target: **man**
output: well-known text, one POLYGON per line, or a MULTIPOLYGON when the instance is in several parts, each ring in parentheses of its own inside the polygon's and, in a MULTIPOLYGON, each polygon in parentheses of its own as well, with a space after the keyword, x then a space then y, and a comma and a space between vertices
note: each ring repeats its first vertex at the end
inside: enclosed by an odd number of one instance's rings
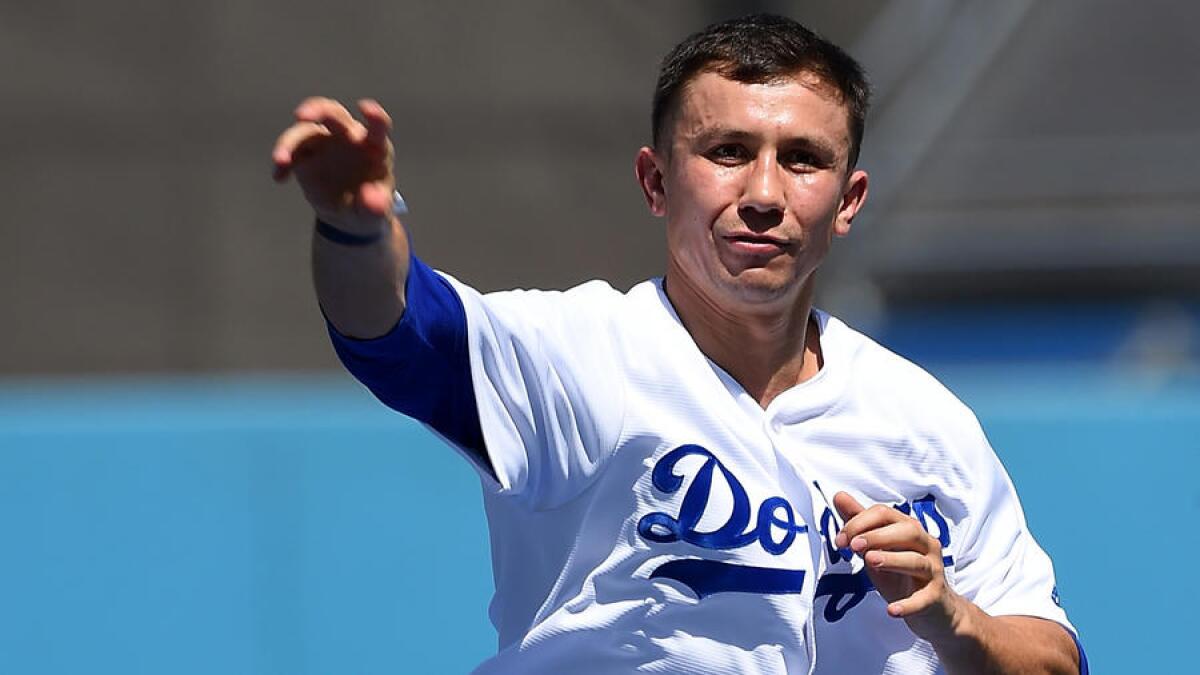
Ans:
POLYGON ((1072 673, 1087 668, 1072 628, 1055 602, 1051 564, 1026 528, 1013 487, 970 411, 927 374, 811 306, 816 272, 835 236, 845 236, 867 196, 868 176, 855 167, 867 103, 867 85, 855 61, 787 18, 757 16, 714 25, 677 46, 664 62, 653 106, 653 146, 640 149, 634 168, 652 214, 666 219, 668 258, 665 278, 644 282, 624 295, 597 281, 561 293, 524 291, 482 295, 412 257, 403 226, 394 213, 388 114, 374 101, 360 101, 362 124, 334 100, 305 100, 274 150, 278 180, 294 172, 318 220, 313 247, 314 280, 335 347, 348 368, 389 405, 427 424, 467 456, 481 472, 491 530, 496 591, 491 610, 501 650, 480 672, 963 673, 1072 673))

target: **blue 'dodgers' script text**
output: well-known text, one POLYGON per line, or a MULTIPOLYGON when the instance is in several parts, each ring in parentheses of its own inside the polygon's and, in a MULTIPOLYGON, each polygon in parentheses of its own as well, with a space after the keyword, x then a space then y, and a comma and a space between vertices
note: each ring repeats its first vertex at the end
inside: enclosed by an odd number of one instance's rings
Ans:
MULTIPOLYGON (((686 475, 676 471, 681 460, 692 455, 704 458, 684 494, 677 518, 659 510, 643 516, 637 526, 638 534, 649 542, 664 544, 682 541, 708 550, 732 550, 758 543, 764 551, 777 556, 788 550, 800 534, 809 533, 809 527, 800 521, 793 505, 781 496, 768 497, 754 510, 743 484, 712 452, 699 445, 687 444, 675 448, 660 458, 652 471, 652 485, 664 494, 674 494, 683 488, 686 475), (729 490, 732 506, 725 522, 712 531, 700 531, 698 526, 710 504, 714 475, 718 470, 729 490)), ((656 568, 649 577, 672 579, 687 587, 700 599, 719 592, 744 592, 764 594, 801 593, 806 571, 744 565, 708 559, 687 558, 669 561, 656 568)), ((828 621, 838 621, 874 588, 863 568, 853 573, 826 573, 818 580, 816 598, 829 597, 822 616, 828 621)), ((937 510, 934 497, 928 496, 896 505, 896 509, 917 519, 925 530, 936 535, 945 551, 950 545, 950 530, 944 516, 937 510)), ((853 558, 849 550, 835 548, 833 541, 842 526, 832 509, 826 507, 819 521, 819 530, 830 567, 853 558)), ((947 567, 955 562, 950 554, 942 558, 947 567)))

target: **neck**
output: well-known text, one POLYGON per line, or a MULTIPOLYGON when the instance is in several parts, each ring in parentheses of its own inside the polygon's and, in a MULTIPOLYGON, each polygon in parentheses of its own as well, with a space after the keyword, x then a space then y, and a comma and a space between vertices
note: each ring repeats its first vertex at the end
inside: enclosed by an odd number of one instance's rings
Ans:
POLYGON ((818 328, 810 318, 815 275, 810 276, 793 299, 779 304, 732 308, 719 303, 689 283, 685 275, 668 273, 664 283, 666 293, 682 322, 702 352, 731 376, 764 408, 780 393, 815 376, 823 365, 818 328))

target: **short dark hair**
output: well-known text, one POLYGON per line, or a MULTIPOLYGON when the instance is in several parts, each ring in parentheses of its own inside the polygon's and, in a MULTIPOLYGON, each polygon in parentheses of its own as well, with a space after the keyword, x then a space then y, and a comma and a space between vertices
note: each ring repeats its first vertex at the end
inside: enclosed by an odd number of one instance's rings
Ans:
POLYGON ((870 88, 861 66, 840 48, 790 18, 772 15, 758 14, 714 24, 688 37, 671 51, 663 61, 654 94, 652 112, 652 143, 659 148, 678 109, 682 89, 701 72, 713 72, 738 82, 757 84, 771 82, 804 73, 813 75, 837 92, 849 113, 850 146, 848 167, 853 167, 857 161, 870 97, 870 88))

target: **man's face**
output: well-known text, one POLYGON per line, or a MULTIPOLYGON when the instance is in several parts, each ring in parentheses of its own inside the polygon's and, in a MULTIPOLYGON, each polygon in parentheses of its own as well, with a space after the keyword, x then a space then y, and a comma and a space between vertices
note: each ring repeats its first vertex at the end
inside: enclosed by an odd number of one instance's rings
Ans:
POLYGON ((852 218, 865 199, 867 179, 863 171, 847 172, 850 137, 847 110, 831 89, 806 74, 767 84, 744 84, 707 71, 694 78, 684 89, 669 137, 670 149, 641 149, 636 168, 652 212, 667 219, 669 283, 683 283, 720 309, 751 310, 792 305, 828 252, 833 237, 848 234, 852 218))

